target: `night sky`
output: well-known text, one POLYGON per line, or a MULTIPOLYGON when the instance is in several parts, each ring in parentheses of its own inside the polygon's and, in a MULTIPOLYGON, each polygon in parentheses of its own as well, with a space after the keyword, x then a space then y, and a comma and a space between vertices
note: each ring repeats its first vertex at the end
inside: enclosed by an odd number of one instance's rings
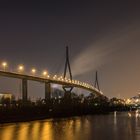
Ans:
MULTIPOLYGON (((106 96, 110 97, 114 97, 114 96, 123 98, 132 97, 140 92, 140 2, 134 1, 129 2, 124 0, 119 1, 119 0, 111 2, 102 0, 97 2, 93 0, 92 2, 84 1, 86 2, 76 1, 61 1, 43 2, 39 1, 21 2, 10 2, 10 0, 0 4, 0 62, 7 61, 9 65, 8 69, 15 70, 18 64, 24 64, 26 68, 26 72, 30 70, 31 67, 36 67, 38 70, 38 74, 42 72, 42 70, 47 69, 51 75, 56 73, 60 74, 63 73, 65 58, 65 47, 68 45, 70 49, 70 58, 73 77, 80 80, 94 84, 95 72, 98 69, 100 87, 106 96)), ((0 92, 8 91, 17 94, 19 94, 20 81, 1 77, 0 84, 0 92)), ((42 97, 43 85, 35 83, 30 83, 30 89, 31 96, 38 95, 42 97)))

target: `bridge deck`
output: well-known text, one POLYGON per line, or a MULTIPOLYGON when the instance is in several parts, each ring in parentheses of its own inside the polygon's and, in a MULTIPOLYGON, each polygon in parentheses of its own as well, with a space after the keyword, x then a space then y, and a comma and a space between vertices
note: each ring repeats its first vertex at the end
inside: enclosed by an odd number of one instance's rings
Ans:
POLYGON ((41 77, 32 75, 28 75, 14 72, 2 71, 0 71, 0 76, 10 77, 20 79, 25 79, 33 81, 41 82, 45 83, 46 82, 56 84, 70 86, 79 88, 84 89, 93 93, 94 93, 98 95, 102 95, 102 92, 95 88, 91 86, 89 87, 84 85, 73 83, 69 81, 66 82, 65 80, 60 80, 51 78, 43 77, 43 76, 41 77))

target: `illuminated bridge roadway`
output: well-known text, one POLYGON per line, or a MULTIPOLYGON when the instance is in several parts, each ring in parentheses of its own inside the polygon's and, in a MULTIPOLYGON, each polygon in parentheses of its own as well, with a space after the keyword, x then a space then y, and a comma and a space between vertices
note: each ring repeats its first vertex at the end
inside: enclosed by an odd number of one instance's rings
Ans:
MULTIPOLYGON (((6 71, 6 69, 2 69, 4 70, 0 70, 0 76, 15 78, 23 80, 22 81, 22 98, 25 102, 26 101, 28 97, 27 90, 28 86, 28 82, 27 81, 29 80, 34 81, 41 82, 45 84, 45 99, 49 99, 50 98, 51 90, 51 84, 57 84, 68 87, 75 87, 79 88, 84 89, 92 93, 98 95, 96 96, 100 95, 99 96, 103 94, 102 92, 93 86, 87 83, 81 82, 76 80, 72 80, 65 78, 62 77, 64 76, 60 76, 58 77, 57 75, 51 76, 49 76, 47 72, 44 71, 41 76, 37 76, 35 73, 35 69, 32 69, 31 74, 26 74, 22 72, 18 71, 19 72, 14 72, 6 71)), ((18 67, 21 68, 22 71, 22 67, 18 67)))

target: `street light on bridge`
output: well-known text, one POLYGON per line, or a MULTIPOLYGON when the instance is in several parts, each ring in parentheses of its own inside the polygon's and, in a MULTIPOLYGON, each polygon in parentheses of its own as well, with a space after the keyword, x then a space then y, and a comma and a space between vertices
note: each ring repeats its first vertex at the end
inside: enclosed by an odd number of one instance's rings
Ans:
POLYGON ((7 62, 2 62, 2 66, 4 71, 5 71, 7 66, 8 66, 7 62))
POLYGON ((34 68, 33 69, 32 67, 31 72, 33 75, 36 73, 36 69, 34 68))
POLYGON ((50 78, 49 74, 48 76, 48 71, 44 70, 42 74, 44 77, 50 78))
POLYGON ((49 73, 47 71, 43 71, 43 75, 45 76, 49 73))
POLYGON ((71 83, 71 79, 68 79, 68 82, 71 83))
POLYGON ((53 79, 56 79, 57 77, 57 75, 55 75, 54 74, 53 79))
POLYGON ((24 70, 24 66, 23 65, 19 65, 18 68, 18 72, 23 72, 24 70))

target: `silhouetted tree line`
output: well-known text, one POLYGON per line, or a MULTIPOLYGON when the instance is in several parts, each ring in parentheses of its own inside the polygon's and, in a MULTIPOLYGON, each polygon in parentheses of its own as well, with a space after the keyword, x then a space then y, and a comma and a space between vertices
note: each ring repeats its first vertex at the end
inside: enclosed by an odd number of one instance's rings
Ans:
POLYGON ((22 121, 27 120, 40 119, 54 117, 64 117, 78 115, 97 114, 108 113, 111 111, 121 111, 128 110, 129 108, 122 99, 113 98, 109 100, 106 96, 96 96, 93 94, 88 95, 90 96, 84 96, 83 94, 79 95, 78 95, 74 93, 67 93, 62 97, 54 97, 48 100, 42 99, 41 98, 33 102, 30 100, 24 102, 21 100, 16 100, 13 98, 12 100, 8 99, 1 99, 0 114, 0 122, 10 121, 22 121))

